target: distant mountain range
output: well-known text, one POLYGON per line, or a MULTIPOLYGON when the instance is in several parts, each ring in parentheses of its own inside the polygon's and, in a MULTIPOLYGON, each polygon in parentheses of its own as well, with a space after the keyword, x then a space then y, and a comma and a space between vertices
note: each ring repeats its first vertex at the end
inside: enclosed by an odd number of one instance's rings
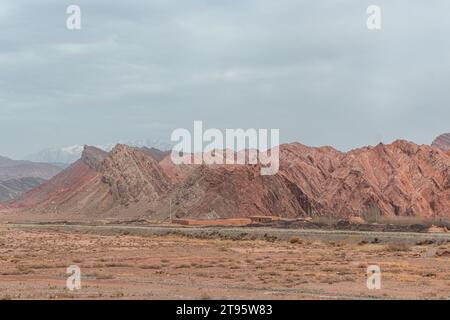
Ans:
POLYGON ((49 163, 33 162, 26 160, 15 160, 5 157, 0 156, 0 181, 4 181, 12 179, 28 178, 29 177, 35 178, 48 179, 52 177, 58 173, 67 166, 61 163, 49 163))
POLYGON ((22 160, 15 160, 5 157, 0 156, 0 202, 11 200, 24 193, 36 187, 48 179, 53 177, 66 167, 66 164, 48 163, 38 163, 22 160))
MULTIPOLYGON (((81 158, 84 146, 75 145, 69 147, 45 149, 37 154, 29 156, 30 160, 15 160, 5 157, 0 156, 0 204, 12 200, 13 200, 22 194, 31 190, 56 175, 70 164, 81 158)), ((157 149, 153 147, 147 149, 146 145, 158 145, 170 149, 170 145, 165 144, 157 140, 147 140, 145 141, 134 141, 129 143, 136 146, 142 146, 142 150, 148 154, 158 159, 162 159, 168 152, 157 149)), ((108 154, 105 150, 109 151, 115 146, 112 144, 100 146, 102 148, 90 148, 90 153, 94 153, 94 149, 97 159, 101 155, 106 156, 108 154)), ((85 156, 84 161, 89 162, 89 158, 85 156)))
POLYGON ((5 181, 0 181, 0 203, 12 200, 16 198, 22 194, 28 191, 33 189, 41 184, 47 180, 41 178, 37 178, 27 177, 28 178, 13 179, 5 181))
MULTIPOLYGON (((0 202, 11 200, 1 209, 19 213, 49 214, 57 219, 62 215, 67 219, 84 216, 90 219, 100 218, 137 218, 166 219, 170 217, 215 218, 242 217, 253 215, 276 215, 287 217, 330 215, 345 217, 375 210, 385 215, 398 216, 450 217, 450 153, 448 135, 442 135, 435 140, 432 146, 420 145, 404 140, 342 152, 330 147, 311 147, 296 143, 280 145, 280 171, 272 176, 261 176, 259 165, 176 165, 171 161, 170 152, 136 143, 137 147, 119 144, 112 148, 103 146, 106 151, 96 147, 83 146, 79 159, 63 170, 62 164, 37 163, 0 157, 0 202)), ((75 155, 81 151, 79 146, 64 149, 65 153, 75 155)))
MULTIPOLYGON (((81 157, 84 147, 83 145, 74 145, 72 146, 63 147, 57 148, 58 147, 48 148, 44 149, 36 153, 26 156, 25 159, 36 162, 55 163, 61 163, 70 164, 76 161, 81 157)), ((146 140, 120 141, 118 143, 136 147, 150 147, 156 148, 160 150, 167 150, 171 149, 171 145, 158 139, 148 139, 146 140)), ((108 143, 110 144, 96 145, 95 147, 108 152, 117 144, 115 143, 108 143)))
POLYGON ((437 148, 401 140, 392 143, 356 149, 346 152, 341 152, 330 147, 311 147, 296 143, 280 145, 280 171, 272 176, 260 176, 260 167, 252 165, 174 165, 169 155, 145 148, 137 148, 119 144, 108 153, 94 147, 85 147, 80 159, 51 179, 12 202, 8 209, 19 213, 49 214, 57 218, 64 214, 66 219, 84 216, 93 219, 97 217, 167 219, 171 217, 218 218, 241 217, 256 215, 276 215, 286 217, 325 215, 345 217, 375 210, 389 216, 450 217, 450 155, 437 148))
POLYGON ((435 147, 436 147, 444 151, 449 151, 450 149, 450 133, 446 133, 439 136, 433 141, 432 146, 435 147))

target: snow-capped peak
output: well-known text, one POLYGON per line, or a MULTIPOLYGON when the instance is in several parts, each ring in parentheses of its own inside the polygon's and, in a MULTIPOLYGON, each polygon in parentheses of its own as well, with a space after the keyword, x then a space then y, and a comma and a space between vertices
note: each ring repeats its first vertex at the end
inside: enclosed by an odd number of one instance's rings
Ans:
MULTIPOLYGON (((25 159, 36 162, 57 163, 64 163, 68 164, 74 162, 80 158, 84 148, 84 145, 71 145, 73 146, 57 147, 53 147, 44 149, 36 153, 28 155, 25 159)), ((156 139, 152 140, 146 139, 144 140, 123 141, 119 141, 116 143, 111 143, 100 145, 93 145, 96 147, 103 150, 108 152, 112 150, 117 143, 126 144, 130 146, 139 147, 153 147, 162 150, 169 150, 171 147, 171 145, 160 140, 156 139)))

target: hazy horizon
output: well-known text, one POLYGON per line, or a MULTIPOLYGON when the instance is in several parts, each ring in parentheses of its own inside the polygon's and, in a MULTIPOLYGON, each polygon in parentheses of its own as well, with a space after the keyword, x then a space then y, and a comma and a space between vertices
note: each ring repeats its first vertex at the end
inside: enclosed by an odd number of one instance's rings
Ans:
POLYGON ((328 1, 303 2, 294 0, 250 0, 242 2, 211 0, 181 2, 169 0, 136 1, 132 3, 111 3, 107 1, 76 1, 82 12, 82 30, 67 30, 66 25, 68 3, 50 0, 33 3, 21 0, 4 0, 0 6, 0 114, 0 155, 19 159, 45 148, 87 144, 93 145, 154 138, 169 143, 171 131, 178 128, 192 129, 194 120, 202 120, 207 128, 280 128, 280 143, 297 142, 313 146, 329 145, 341 151, 401 139, 429 145, 437 135, 450 131, 450 94, 446 87, 450 80, 449 42, 450 21, 446 18, 450 3, 441 0, 411 5, 408 1, 328 1), (366 28, 366 8, 373 3, 382 8, 382 30, 372 32, 366 28))

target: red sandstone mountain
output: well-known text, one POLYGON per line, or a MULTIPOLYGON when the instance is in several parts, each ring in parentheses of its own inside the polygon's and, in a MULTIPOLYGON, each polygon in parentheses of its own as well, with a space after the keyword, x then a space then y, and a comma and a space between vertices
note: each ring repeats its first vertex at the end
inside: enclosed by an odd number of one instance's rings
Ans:
POLYGON ((172 182, 169 176, 165 174, 158 162, 139 149, 129 147, 125 145, 118 145, 111 151, 109 155, 100 165, 97 170, 102 177, 102 182, 108 186, 115 201, 124 206, 128 206, 131 204, 141 202, 148 204, 161 199, 169 191, 172 186, 172 182))
POLYGON ((118 212, 125 211, 129 208, 138 213, 142 212, 135 205, 140 202, 144 203, 142 211, 148 210, 149 202, 158 200, 162 195, 166 194, 171 184, 170 179, 164 173, 157 162, 140 150, 123 145, 117 145, 109 154, 99 149, 85 146, 81 159, 59 174, 39 187, 31 191, 9 206, 16 208, 20 208, 24 211, 47 213, 80 214, 114 214, 118 212))
POLYGON ((444 151, 446 151, 450 150, 450 133, 445 133, 447 134, 443 134, 438 137, 433 141, 432 146, 440 149, 444 151))
POLYGON ((445 154, 427 146, 420 146, 404 141, 398 141, 392 144, 358 149, 345 153, 340 152, 329 147, 313 148, 296 143, 280 146, 280 172, 274 176, 260 176, 258 170, 248 166, 203 166, 195 171, 171 193, 172 211, 179 215, 195 216, 213 214, 220 216, 244 216, 254 214, 272 214, 286 216, 329 214, 344 216, 359 214, 369 209, 376 208, 389 215, 413 215, 432 216, 437 215, 450 216, 450 160, 445 154))
POLYGON ((74 213, 78 214, 86 212, 86 213, 94 211, 101 212, 110 209, 114 203, 110 194, 109 189, 101 180, 101 175, 96 171, 96 167, 104 160, 105 154, 100 150, 93 147, 86 147, 81 158, 63 171, 45 183, 29 192, 13 203, 12 206, 21 208, 27 211, 47 213, 74 213))
POLYGON ((339 163, 329 175, 318 198, 321 205, 329 212, 341 215, 354 214, 375 207, 380 209, 384 214, 393 215, 411 215, 432 216, 437 215, 450 216, 450 159, 443 153, 427 146, 418 146, 408 141, 397 141, 392 144, 386 145, 381 144, 373 148, 362 148, 343 154, 339 158, 339 163))
POLYGON ((421 146, 405 141, 397 141, 391 144, 362 148, 343 153, 329 147, 314 148, 295 143, 280 146, 280 170, 275 176, 261 176, 258 165, 188 165, 176 166, 170 160, 170 154, 158 162, 144 151, 123 145, 116 146, 108 155, 92 148, 86 148, 81 159, 46 183, 25 195, 20 201, 16 201, 12 205, 26 211, 50 213, 75 213, 93 216, 116 217, 145 216, 153 218, 166 218, 170 215, 181 217, 235 217, 259 214, 291 217, 321 214, 332 214, 340 216, 356 215, 373 208, 377 208, 387 215, 450 216, 450 157, 438 149, 428 146, 421 146))
POLYGON ((161 205, 155 210, 157 217, 163 218, 168 215, 170 208, 173 215, 179 217, 201 217, 205 218, 236 217, 255 215, 268 215, 277 214, 287 217, 305 216, 311 213, 315 202, 307 197, 299 187, 281 175, 261 176, 259 166, 221 165, 202 165, 196 167, 187 178, 176 186, 161 205))

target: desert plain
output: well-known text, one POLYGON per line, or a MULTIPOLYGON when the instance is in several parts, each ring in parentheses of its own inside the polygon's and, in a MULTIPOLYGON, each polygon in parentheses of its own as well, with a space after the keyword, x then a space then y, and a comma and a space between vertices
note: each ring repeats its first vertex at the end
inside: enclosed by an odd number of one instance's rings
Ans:
POLYGON ((96 227, 69 229, 63 226, 0 224, 0 299, 446 299, 450 298, 450 241, 425 241, 413 243, 402 242, 397 239, 385 242, 374 243, 363 241, 358 236, 333 240, 325 236, 321 240, 293 235, 289 240, 224 238, 220 236, 205 238, 188 236, 181 234, 138 234, 128 231, 126 227, 96 227), (381 270, 381 289, 369 290, 366 286, 368 265, 378 265, 381 270), (81 273, 81 289, 71 291, 65 286, 69 275, 66 271, 71 264, 79 266, 81 273))

